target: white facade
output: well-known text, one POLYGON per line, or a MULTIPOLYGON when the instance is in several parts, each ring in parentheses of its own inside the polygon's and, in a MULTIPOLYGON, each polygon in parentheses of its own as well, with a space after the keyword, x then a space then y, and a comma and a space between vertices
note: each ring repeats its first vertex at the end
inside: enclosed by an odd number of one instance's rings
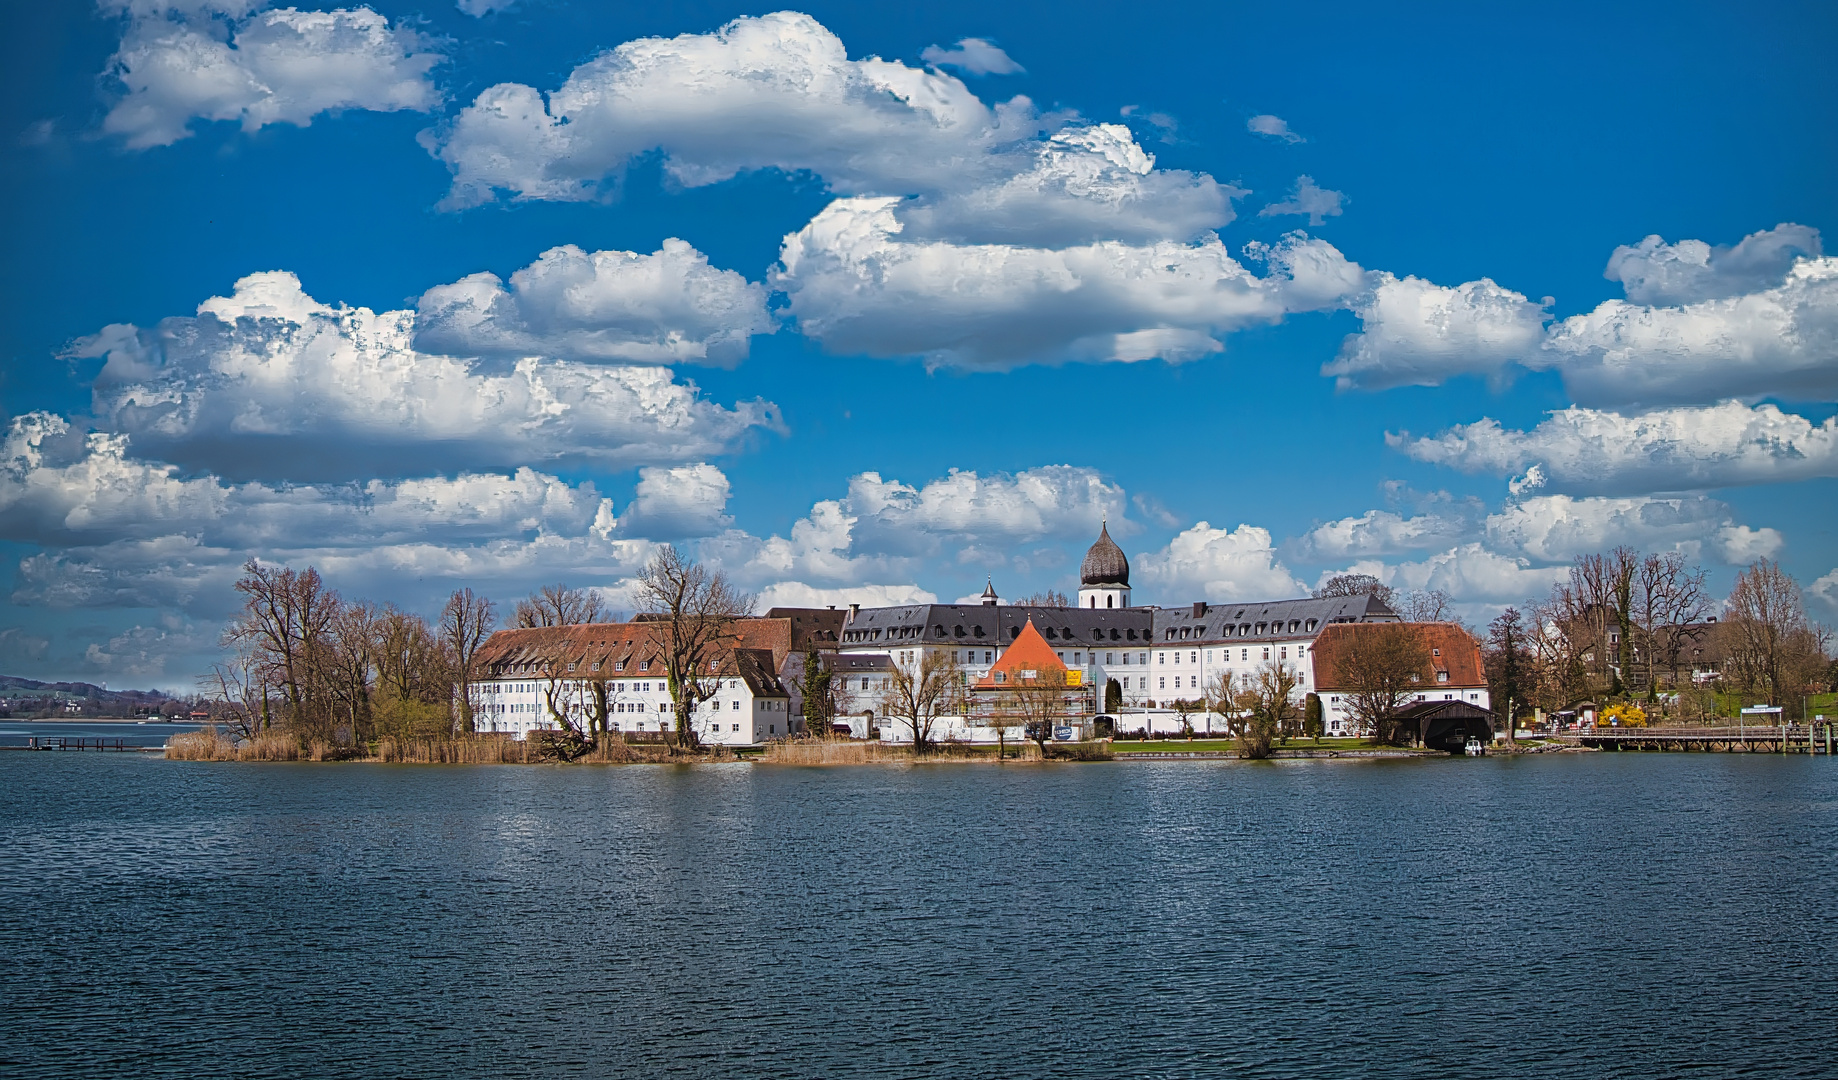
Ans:
MULTIPOLYGON (((1321 694, 1325 733, 1331 735, 1352 735, 1357 733, 1357 722, 1352 712, 1348 695, 1328 691, 1321 694)), ((1463 701, 1483 709, 1491 709, 1489 692, 1485 686, 1465 686, 1461 687, 1435 688, 1416 693, 1404 703, 1405 707, 1424 701, 1463 701)))
POLYGON ((1088 608, 1120 609, 1130 607, 1130 589, 1128 585, 1109 584, 1083 585, 1079 591, 1078 606, 1088 608))
MULTIPOLYGON (((722 678, 720 691, 697 707, 694 719, 697 736, 702 742, 739 745, 754 744, 782 737, 790 732, 789 699, 783 696, 755 694, 744 677, 722 678)), ((549 712, 549 683, 544 679, 504 678, 474 683, 475 728, 482 733, 507 733, 520 740, 535 730, 557 730, 559 726, 549 712)), ((607 680, 609 725, 613 732, 656 733, 671 731, 674 721, 673 701, 665 678, 644 676, 607 680)), ((558 701, 577 725, 584 725, 592 711, 592 690, 587 682, 564 680, 555 688, 558 701)))

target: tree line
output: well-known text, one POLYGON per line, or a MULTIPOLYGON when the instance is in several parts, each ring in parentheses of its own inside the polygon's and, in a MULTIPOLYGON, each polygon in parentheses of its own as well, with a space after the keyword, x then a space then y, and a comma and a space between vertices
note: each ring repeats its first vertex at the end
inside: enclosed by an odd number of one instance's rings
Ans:
POLYGON ((1838 672, 1827 653, 1830 631, 1808 618, 1799 584, 1774 561, 1761 558, 1739 572, 1730 593, 1719 601, 1708 589, 1706 572, 1677 552, 1643 555, 1623 546, 1607 552, 1579 556, 1546 597, 1505 609, 1487 628, 1484 653, 1494 709, 1516 715, 1539 709, 1556 712, 1588 699, 1602 705, 1639 702, 1681 721, 1709 721, 1721 714, 1718 691, 1740 695, 1744 703, 1778 705, 1797 720, 1806 696, 1831 690, 1838 672))
MULTIPOLYGON (((378 738, 460 738, 476 734, 473 685, 481 679, 480 649, 499 626, 495 603, 467 588, 455 589, 434 621, 396 607, 343 598, 311 565, 303 570, 249 561, 234 587, 244 602, 222 634, 226 657, 201 681, 215 718, 246 739, 270 732, 355 753, 378 738)), ((697 749, 691 715, 721 682, 711 676, 712 660, 733 643, 732 624, 752 611, 753 599, 670 546, 660 551, 638 576, 636 595, 653 634, 676 703, 673 733, 680 749, 697 749)), ((558 653, 541 661, 555 756, 570 758, 590 752, 607 733, 605 679, 599 679, 601 712, 581 708, 575 696, 592 692, 594 679, 563 677, 570 659, 558 653)), ((513 605, 506 628, 555 627, 617 619, 593 591, 560 583, 542 587, 513 605)))

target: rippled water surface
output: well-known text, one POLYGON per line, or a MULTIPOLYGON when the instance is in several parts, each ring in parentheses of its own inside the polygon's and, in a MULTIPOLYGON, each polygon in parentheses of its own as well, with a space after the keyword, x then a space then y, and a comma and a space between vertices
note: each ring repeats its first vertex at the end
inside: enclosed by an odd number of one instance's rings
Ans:
POLYGON ((1473 760, 803 769, 763 767, 419 767, 181 763, 138 755, 0 753, 0 1072, 8 1076, 1147 1076, 1387 1077, 1838 1076, 1838 856, 1838 762, 1765 756, 1597 754, 1473 760))

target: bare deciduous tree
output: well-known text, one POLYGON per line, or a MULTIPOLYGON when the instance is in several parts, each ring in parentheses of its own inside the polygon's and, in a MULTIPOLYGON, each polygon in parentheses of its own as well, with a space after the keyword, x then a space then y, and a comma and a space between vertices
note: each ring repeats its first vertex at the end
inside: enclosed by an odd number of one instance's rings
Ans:
POLYGON ((323 691, 328 632, 341 605, 336 593, 326 589, 315 568, 297 572, 288 567, 270 567, 250 559, 234 589, 245 597, 242 611, 225 632, 226 645, 247 647, 264 670, 263 680, 281 691, 288 722, 310 738, 330 736, 331 705, 323 691))
POLYGON ((1824 665, 1823 641, 1806 619, 1799 586, 1776 562, 1762 558, 1740 572, 1727 602, 1727 613, 1720 632, 1725 635, 1726 660, 1725 677, 1742 688, 1764 696, 1770 705, 1785 705, 1799 694, 1809 677, 1824 665))
POLYGON ((907 664, 894 664, 881 699, 882 714, 891 720, 906 724, 912 737, 915 754, 924 754, 931 744, 934 729, 939 718, 962 709, 963 671, 952 650, 922 649, 915 661, 907 664))
POLYGON ((1376 577, 1366 574, 1344 574, 1331 577, 1312 593, 1315 598, 1344 597, 1363 595, 1375 596, 1388 607, 1395 608, 1396 596, 1395 590, 1379 581, 1376 577))
POLYGON ((1293 696, 1301 677, 1293 664, 1279 660, 1264 662, 1243 680, 1236 704, 1243 717, 1236 734, 1240 757, 1251 759, 1263 759, 1269 756, 1275 735, 1288 724, 1297 711, 1293 696))
POLYGON ((1706 572, 1690 565, 1681 553, 1673 552, 1645 556, 1634 575, 1632 594, 1632 619, 1650 700, 1657 698, 1659 672, 1662 665, 1669 671, 1674 689, 1677 685, 1679 658, 1686 641, 1710 614, 1711 601, 1705 586, 1706 572))
POLYGON ((1406 622, 1420 623, 1448 621, 1452 614, 1452 598, 1442 589, 1413 590, 1398 597, 1395 609, 1406 622))
POLYGON ((512 617, 515 628, 531 628, 581 624, 600 621, 602 613, 599 597, 591 590, 571 587, 564 583, 543 586, 530 596, 517 602, 512 617))
POLYGON ((1430 651, 1417 632, 1410 624, 1376 624, 1359 628, 1361 632, 1349 636, 1337 659, 1335 675, 1361 732, 1383 743, 1394 743, 1397 738, 1395 716, 1431 677, 1430 651))
POLYGON ((697 744, 692 719, 699 704, 719 691, 720 679, 713 668, 716 660, 735 643, 734 622, 752 613, 755 598, 734 588, 720 571, 713 572, 685 556, 672 545, 660 550, 638 577, 637 597, 643 610, 656 618, 657 640, 674 700, 674 724, 678 749, 693 749, 697 744))
POLYGON ((472 734, 476 729, 471 692, 478 650, 489 636, 496 621, 496 610, 491 600, 475 595, 470 588, 462 588, 452 593, 442 610, 439 632, 446 649, 453 659, 457 702, 456 727, 460 734, 472 734))

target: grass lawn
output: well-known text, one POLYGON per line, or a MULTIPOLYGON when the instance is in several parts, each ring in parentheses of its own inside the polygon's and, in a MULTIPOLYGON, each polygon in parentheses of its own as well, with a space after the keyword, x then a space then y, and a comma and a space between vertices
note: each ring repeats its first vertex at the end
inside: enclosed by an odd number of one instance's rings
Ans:
MULTIPOLYGON (((1197 737, 1190 742, 1184 739, 1137 741, 1116 740, 1110 745, 1114 754, 1143 754, 1201 752, 1236 752, 1237 746, 1233 739, 1206 739, 1197 737)), ((1273 750, 1346 750, 1370 748, 1372 744, 1361 738, 1324 738, 1318 741, 1306 738, 1291 739, 1287 744, 1277 742, 1272 745, 1273 750)))

